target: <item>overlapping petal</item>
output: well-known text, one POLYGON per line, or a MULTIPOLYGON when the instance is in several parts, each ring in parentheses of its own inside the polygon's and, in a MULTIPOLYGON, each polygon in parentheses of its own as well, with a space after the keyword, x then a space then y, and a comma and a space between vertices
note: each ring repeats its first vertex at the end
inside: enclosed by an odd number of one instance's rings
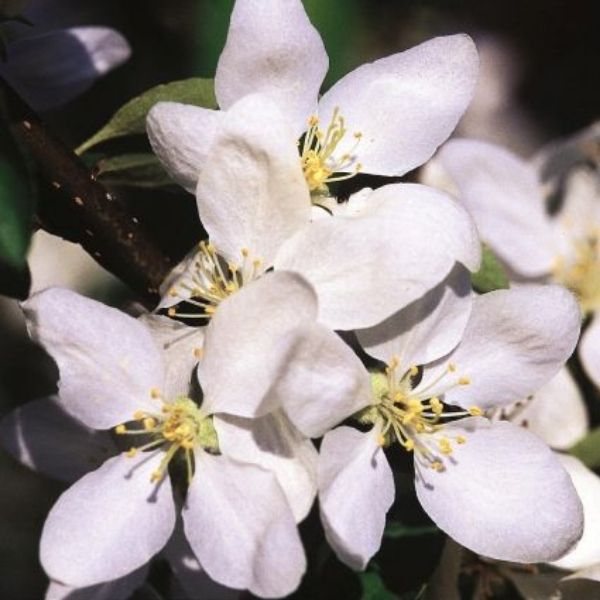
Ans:
POLYGON ((226 44, 219 59, 215 80, 216 96, 221 109, 227 109, 244 96, 256 92, 270 95, 284 113, 293 127, 296 138, 303 131, 308 117, 315 112, 318 93, 328 67, 328 58, 320 36, 309 20, 300 0, 237 0, 232 13, 226 44))
POLYGON ((313 285, 319 298, 319 320, 334 329, 350 329, 371 327, 419 298, 445 278, 458 261, 471 270, 477 270, 480 259, 480 245, 473 222, 464 208, 442 192, 418 184, 389 184, 372 192, 359 214, 319 220, 295 235, 281 249, 275 261, 275 268, 298 272, 313 285))
POLYGON ((415 454, 416 482, 417 495, 424 509, 440 528, 462 545, 475 552, 491 558, 516 562, 529 563, 556 560, 573 547, 583 532, 583 510, 575 489, 555 454, 536 436, 507 422, 490 422, 481 418, 468 418, 446 425, 443 431, 447 437, 462 435, 468 440, 463 444, 456 444, 452 455, 444 459, 444 470, 427 469, 419 463, 419 454, 415 454))
POLYGON ((419 365, 431 362, 449 353, 460 341, 470 315, 472 302, 470 272, 460 265, 456 265, 447 278, 423 296, 374 327, 357 331, 357 337, 362 347, 371 355, 388 364, 393 356, 398 357, 400 364, 408 369, 412 365, 419 365))
POLYGON ((283 242, 309 221, 311 212, 310 196, 302 170, 293 131, 275 103, 263 95, 253 94, 242 99, 232 106, 212 146, 199 179, 196 191, 199 214, 212 242, 223 256, 232 261, 239 261, 242 248, 249 249, 252 258, 262 260, 264 268, 271 265, 278 249, 283 242))
POLYGON ((147 116, 146 127, 152 149, 172 178, 190 192, 194 193, 200 171, 207 157, 219 126, 225 118, 224 112, 173 102, 159 102, 152 107, 147 116))
MULTIPOLYGON (((364 172, 382 175, 401 175, 422 164, 431 157, 439 145, 447 139, 470 102, 476 83, 479 63, 476 48, 471 38, 463 34, 432 39, 406 51, 361 66, 342 78, 324 95, 319 104, 319 117, 327 124, 337 106, 350 132, 362 132, 362 138, 355 152, 364 172)), ((347 135, 335 150, 337 159, 352 150, 355 140, 347 135)))
POLYGON ((306 561, 294 518, 284 493, 272 473, 254 465, 238 462, 225 456, 212 456, 202 452, 196 452, 197 471, 190 485, 183 517, 186 536, 198 560, 212 579, 229 587, 244 588, 263 597, 280 597, 289 594, 297 587, 306 567, 306 561))
POLYGON ((343 426, 330 431, 324 436, 320 450, 319 473, 319 496, 321 517, 328 541, 343 562, 356 569, 362 569, 379 548, 385 525, 385 517, 394 499, 395 492, 392 472, 382 449, 377 442, 378 433, 375 429, 365 434, 353 428, 343 426))
POLYGON ((20 462, 33 469, 54 478, 71 483, 99 466, 108 458, 117 453, 117 448, 112 439, 110 433, 89 428, 66 413, 57 397, 47 397, 30 402, 14 410, 0 422, 0 432, 3 446, 20 462))
POLYGON ((559 371, 573 351, 578 340, 580 324, 580 311, 574 296, 561 286, 531 284, 507 290, 499 290, 474 298, 472 312, 461 342, 455 350, 436 366, 426 370, 418 390, 428 386, 430 395, 444 394, 445 401, 468 408, 474 405, 484 408, 507 405, 523 399, 535 392, 559 371), (451 362, 456 368, 456 372, 442 378, 434 385, 429 385, 451 362), (467 378, 469 385, 454 385, 448 377, 467 378))
POLYGON ((560 450, 567 450, 583 437, 588 430, 589 420, 585 403, 581 391, 565 366, 547 383, 538 390, 522 409, 517 408, 517 416, 510 419, 515 424, 526 427, 541 438, 551 447, 560 450))
POLYGON ((600 504, 598 500, 600 493, 600 477, 586 467, 576 458, 566 455, 558 455, 559 460, 570 476, 583 506, 584 516, 584 529, 583 536, 572 550, 553 564, 557 567, 573 571, 588 568, 600 564, 600 540, 598 536, 598 531, 600 527, 600 504))
POLYGON ((269 401, 274 405, 280 405, 297 428, 308 437, 320 437, 332 427, 370 403, 371 393, 369 374, 354 352, 340 337, 324 326, 314 323, 299 328, 289 346, 285 361, 286 367, 275 380, 269 392, 269 401))
POLYGON ((267 392, 281 371, 287 356, 287 348, 293 338, 289 335, 300 325, 316 320, 318 307, 315 293, 309 284, 297 274, 282 271, 267 274, 243 287, 220 304, 206 329, 203 357, 198 366, 198 374, 205 398, 203 406, 208 413, 226 413, 244 417, 260 416, 275 408, 267 396, 267 392))
POLYGON ((582 335, 578 350, 579 355, 586 373, 596 385, 600 387, 600 318, 595 315, 592 320, 584 331, 582 335))
POLYGON ((223 415, 214 417, 214 423, 218 436, 220 450, 230 458, 260 466, 273 472, 286 496, 295 518, 299 522, 307 516, 317 493, 317 463, 318 453, 311 441, 301 434, 289 421, 282 411, 278 410, 256 419, 252 419, 223 415))
POLYGON ((151 482, 151 473, 157 469, 163 454, 159 452, 152 454, 142 454, 133 459, 120 455, 108 460, 97 470, 85 476, 60 496, 47 518, 41 538, 40 561, 50 577, 72 587, 86 587, 125 576, 148 562, 167 543, 175 524, 175 510, 170 482, 167 477, 158 484, 151 482))
POLYGON ((554 232, 544 204, 535 169, 505 149, 483 141, 463 139, 449 141, 434 158, 457 187, 460 200, 465 203, 474 218, 483 240, 517 273, 526 277, 537 277, 549 274, 557 251, 554 232))
POLYGON ((156 410, 157 406, 150 393, 153 387, 162 389, 164 381, 164 364, 163 359, 149 331, 137 320, 119 311, 65 289, 51 288, 32 296, 23 306, 31 336, 42 344, 55 360, 59 369, 59 397, 63 408, 91 428, 106 429, 129 419, 136 410, 156 410))

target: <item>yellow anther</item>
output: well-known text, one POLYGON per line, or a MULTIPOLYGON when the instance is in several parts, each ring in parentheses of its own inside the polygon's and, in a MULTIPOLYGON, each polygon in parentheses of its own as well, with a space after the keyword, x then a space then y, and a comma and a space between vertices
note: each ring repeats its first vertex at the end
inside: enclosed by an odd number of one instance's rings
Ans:
POLYGON ((466 443, 467 440, 466 437, 462 436, 463 435, 460 435, 456 436, 455 440, 457 444, 462 444, 466 443))
POLYGON ((458 384, 461 385, 469 385, 471 382, 470 378, 466 376, 465 376, 458 378, 458 384))
POLYGON ((155 483, 160 481, 163 477, 164 473, 160 470, 155 470, 151 475, 151 482, 155 483))
POLYGON ((173 287, 169 289, 168 295, 172 297, 177 297, 179 294, 177 290, 177 288, 173 287))
POLYGON ((453 363, 449 363, 447 368, 449 372, 455 372, 456 370, 456 365, 453 363))
POLYGON ((448 455, 452 453, 452 447, 450 442, 447 438, 443 438, 439 440, 438 444, 440 451, 444 454, 448 455))
POLYGON ((120 424, 115 427, 115 433, 121 435, 126 433, 127 431, 127 430, 124 424, 120 424))
POLYGON ((156 399, 160 398, 161 397, 161 393, 159 389, 157 388, 151 388, 150 393, 151 398, 156 399))
POLYGON ((438 397, 432 397, 429 402, 433 413, 438 416, 442 414, 443 412, 443 405, 441 401, 440 401, 438 397))
POLYGON ((203 348, 197 347, 198 348, 194 348, 193 353, 196 359, 201 359, 203 355, 203 348))
POLYGON ((468 409, 469 414, 472 416, 481 416, 484 414, 482 409, 476 406, 473 406, 468 409))
POLYGON ((399 358, 396 356, 392 356, 392 357, 388 364, 389 369, 393 370, 397 368, 399 365, 399 358))
POLYGON ((308 124, 309 128, 314 127, 318 125, 319 121, 318 117, 315 115, 311 115, 308 120, 308 124))
POLYGON ((384 447, 386 443, 386 439, 385 436, 380 434, 378 437, 377 442, 380 447, 384 447))
POLYGON ((176 310, 174 307, 170 307, 167 311, 167 315, 172 318, 175 317, 176 317, 176 310))
POLYGON ((415 441, 409 438, 403 444, 406 450, 410 452, 411 451, 413 451, 415 447, 415 441))
POLYGON ((204 310, 204 312, 208 315, 214 315, 216 311, 216 307, 212 306, 206 306, 204 310))
POLYGON ((444 467, 442 462, 440 461, 432 461, 430 465, 432 469, 438 472, 439 472, 443 471, 444 467))
POLYGON ((361 139, 363 135, 362 132, 358 131, 353 134, 353 135, 355 138, 355 139, 359 140, 361 139))
POLYGON ((133 413, 133 419, 136 420, 141 420, 144 418, 145 414, 143 411, 139 410, 138 410, 133 413))
POLYGON ((247 258, 249 256, 250 252, 247 248, 242 248, 241 253, 244 258, 247 258))
POLYGON ((148 417, 143 419, 143 425, 145 430, 150 430, 155 428, 156 426, 156 421, 153 417, 148 417))
POLYGON ((130 449, 125 452, 126 457, 128 458, 132 458, 136 456, 138 452, 137 448, 133 447, 130 448, 130 449))
POLYGON ((412 365, 409 370, 410 376, 414 377, 415 376, 418 374, 419 370, 417 366, 416 365, 412 365))

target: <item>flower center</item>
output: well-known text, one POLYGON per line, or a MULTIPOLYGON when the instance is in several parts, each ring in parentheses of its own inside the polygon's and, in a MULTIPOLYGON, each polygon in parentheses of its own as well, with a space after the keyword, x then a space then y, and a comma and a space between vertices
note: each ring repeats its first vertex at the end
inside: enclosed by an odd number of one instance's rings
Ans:
POLYGON ((212 244, 202 241, 199 246, 191 268, 171 288, 168 293, 172 297, 177 298, 200 309, 198 313, 182 313, 173 307, 168 309, 167 314, 172 317, 208 319, 214 314, 220 302, 239 290, 242 286, 250 281, 259 277, 262 273, 262 263, 260 259, 252 258, 249 249, 243 248, 240 253, 241 257, 240 263, 232 262, 226 263, 218 254, 217 250, 212 244))
POLYGON ((320 127, 319 117, 311 116, 308 121, 308 128, 301 146, 301 162, 305 178, 312 194, 319 196, 328 194, 327 184, 351 178, 360 171, 361 165, 357 162, 354 152, 362 137, 362 133, 356 131, 353 135, 355 143, 349 151, 336 160, 333 155, 337 147, 347 133, 344 119, 339 113, 339 108, 335 107, 331 121, 324 132, 320 127))
POLYGON ((458 385, 467 385, 471 382, 466 376, 456 377, 456 366, 450 363, 440 376, 416 393, 413 388, 413 380, 419 373, 419 367, 413 366, 403 373, 399 373, 399 360, 393 357, 383 373, 372 373, 371 380, 374 402, 357 416, 359 422, 366 424, 381 424, 381 432, 379 442, 381 446, 389 446, 396 442, 409 452, 415 451, 423 459, 422 464, 439 471, 445 469, 439 454, 449 456, 453 451, 453 444, 464 444, 468 440, 462 435, 451 436, 445 434, 443 421, 466 416, 479 416, 483 414, 481 408, 473 407, 466 411, 454 410, 444 405, 438 396, 430 396, 429 391, 445 378, 450 376, 451 380, 444 392, 458 385))
POLYGON ((600 308, 600 231, 595 231, 586 237, 576 240, 573 245, 573 255, 568 259, 562 255, 557 258, 553 271, 554 279, 572 291, 577 297, 583 312, 587 314, 600 308))
MULTIPOLYGON (((183 453, 187 467, 188 483, 193 475, 193 450, 198 446, 211 453, 219 453, 219 448, 217 434, 211 417, 204 414, 194 401, 182 395, 171 402, 163 402, 161 412, 156 414, 143 411, 136 411, 133 416, 133 421, 138 424, 134 428, 129 428, 124 424, 118 425, 114 431, 119 435, 144 436, 150 440, 140 446, 133 445, 125 454, 129 457, 135 457, 138 452, 162 447, 166 449, 165 455, 161 462, 159 467, 152 475, 152 482, 160 481, 164 477, 170 462, 181 449, 183 453)), ((160 392, 152 389, 151 394, 153 398, 160 399, 160 392)))

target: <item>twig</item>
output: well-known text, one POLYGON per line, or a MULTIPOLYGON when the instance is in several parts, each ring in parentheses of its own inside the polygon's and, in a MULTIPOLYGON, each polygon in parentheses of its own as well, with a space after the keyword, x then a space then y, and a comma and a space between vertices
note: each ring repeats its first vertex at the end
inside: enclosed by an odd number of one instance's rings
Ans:
POLYGON ((80 159, 46 127, 39 117, 9 85, 0 77, 0 91, 4 97, 11 132, 31 157, 39 169, 45 189, 37 208, 37 218, 42 227, 48 231, 80 244, 100 264, 121 279, 150 304, 156 300, 159 286, 170 269, 170 261, 140 227, 139 221, 119 198, 105 189, 80 159))

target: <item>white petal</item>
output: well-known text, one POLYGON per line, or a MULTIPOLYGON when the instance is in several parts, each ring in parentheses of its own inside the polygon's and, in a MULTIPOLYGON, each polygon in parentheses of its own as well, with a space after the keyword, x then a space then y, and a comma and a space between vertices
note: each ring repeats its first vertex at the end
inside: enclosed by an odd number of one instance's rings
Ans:
POLYGON ((199 380, 204 392, 204 407, 208 413, 222 412, 245 417, 259 416, 270 411, 274 407, 266 396, 269 389, 284 367, 290 335, 299 325, 316 320, 317 306, 315 294, 311 287, 298 275, 285 272, 276 272, 267 274, 243 287, 220 304, 206 329, 204 353, 198 367, 199 380))
POLYGON ((356 334, 361 345, 369 354, 388 364, 392 356, 397 356, 403 366, 419 365, 431 362, 449 353, 460 341, 470 315, 472 302, 470 274, 462 265, 456 265, 449 275, 444 281, 424 295, 373 328, 357 330, 356 334))
MULTIPOLYGON (((422 164, 432 156, 438 146, 447 139, 467 107, 473 95, 479 63, 476 48, 470 37, 463 34, 432 39, 406 51, 361 66, 343 78, 324 95, 319 104, 319 115, 324 124, 328 123, 337 106, 350 133, 361 131, 362 137, 355 153, 364 172, 382 175, 401 175, 422 164)), ((347 135, 336 149, 336 157, 351 152, 355 141, 351 135, 347 135)))
POLYGON ((481 418, 468 418, 446 425, 442 433, 449 439, 461 435, 467 439, 464 444, 453 443, 453 453, 447 457, 441 457, 445 470, 439 471, 425 467, 419 454, 415 454, 416 486, 417 495, 426 512, 439 527, 459 543, 474 552, 495 559, 524 563, 531 563, 554 560, 571 548, 580 537, 583 527, 583 511, 575 490, 566 472, 552 451, 536 436, 507 422, 490 422, 481 418))
POLYGON ((76 420, 62 409, 59 401, 54 396, 30 402, 14 410, 0 422, 0 433, 3 447, 22 463, 35 470, 63 481, 72 482, 99 466, 108 458, 118 452, 109 432, 92 430, 76 420))
POLYGON ((183 300, 191 298, 192 293, 189 285, 181 285, 193 277, 197 270, 198 245, 196 243, 193 247, 177 265, 171 269, 160 285, 159 291, 161 298, 155 310, 156 311, 174 306, 183 300), (177 292, 172 294, 173 289, 177 292))
POLYGON ((131 50, 125 38, 115 30, 104 27, 91 27, 87 26, 54 31, 35 36, 25 37, 9 45, 8 62, 2 69, 3 74, 36 110, 43 111, 56 108, 70 101, 90 88, 97 79, 128 60, 131 50))
POLYGON ((600 317, 594 315, 594 318, 582 334, 581 340, 578 351, 583 366, 586 373, 595 384, 600 388, 600 317))
POLYGON ((214 424, 217 431, 220 449, 222 453, 241 462, 253 464, 273 472, 286 496, 297 522, 302 521, 311 509, 317 490, 316 472, 318 453, 312 442, 301 434, 289 421, 281 411, 275 411, 257 419, 248 419, 231 416, 214 417, 214 424))
POLYGON ((240 262, 242 248, 248 249, 253 258, 260 259, 265 267, 271 266, 277 250, 284 241, 309 222, 311 211, 310 194, 303 174, 293 131, 274 103, 267 97, 255 94, 243 98, 228 111, 225 121, 216 138, 199 179, 196 194, 200 218, 217 250, 229 260, 240 262))
POLYGON ((216 95, 221 109, 227 109, 242 97, 255 92, 268 94, 276 101, 294 128, 296 137, 304 130, 308 116, 315 112, 318 93, 328 67, 328 59, 321 38, 308 19, 300 0, 262 0, 258 3, 252 0, 237 0, 233 10, 227 40, 219 60, 215 80, 216 95))
POLYGON ((510 418, 513 423, 524 426, 540 437, 550 446, 556 449, 565 450, 571 447, 587 433, 589 421, 586 406, 581 393, 576 383, 565 366, 547 383, 534 393, 533 397, 518 414, 517 418, 510 418))
POLYGON ((368 209, 363 209, 355 216, 343 216, 317 221, 290 239, 281 249, 275 262, 275 268, 299 272, 314 286, 319 298, 319 320, 333 329, 350 329, 371 327, 421 297, 445 278, 458 261, 474 271, 479 267, 480 245, 474 225, 467 212, 456 202, 442 192, 416 184, 391 184, 378 189, 368 196, 368 209))
POLYGON ((284 596, 295 590, 306 567, 306 561, 294 518, 285 496, 274 475, 256 466, 238 462, 225 456, 211 456, 205 453, 197 453, 196 472, 190 486, 183 515, 185 532, 191 546, 204 569, 214 580, 230 587, 246 589, 262 597, 277 597, 284 596))
POLYGON ((159 102, 152 107, 146 118, 146 129, 152 148, 172 178, 190 192, 195 191, 199 174, 203 166, 219 126, 223 119, 223 113, 215 110, 173 102, 159 102))
POLYGON ((600 538, 598 534, 600 527, 600 504, 598 500, 600 496, 600 477, 586 467, 577 459, 571 456, 557 454, 559 460, 570 476, 579 497, 583 505, 584 517, 584 531, 583 536, 572 550, 559 560, 553 563, 555 567, 571 570, 585 569, 600 563, 600 538))
POLYGON ((168 317, 153 314, 141 315, 140 319, 151 333, 156 344, 162 350, 166 369, 164 389, 164 397, 170 399, 183 395, 189 395, 191 386, 195 385, 195 371, 204 343, 204 327, 191 327, 168 317))
POLYGON ((483 240, 517 273, 526 277, 535 277, 549 274, 557 252, 550 218, 546 215, 543 198, 535 170, 524 161, 501 147, 485 142, 466 139, 448 141, 435 157, 435 162, 439 163, 458 189, 460 200, 465 203, 474 218, 483 240))
POLYGON ((274 383, 269 392, 269 402, 274 405, 281 405, 293 424, 307 437, 318 438, 331 428, 370 403, 371 395, 371 386, 368 372, 353 350, 336 334, 320 324, 311 324, 298 329, 286 355, 286 367, 274 383))
POLYGON ((159 485, 151 483, 151 475, 157 468, 163 454, 159 452, 153 455, 143 454, 134 460, 121 455, 110 459, 99 469, 85 476, 60 496, 46 520, 40 544, 40 560, 49 577, 75 587, 85 587, 124 576, 148 562, 167 543, 175 524, 175 510, 169 478, 164 479, 159 485))
POLYGON ((569 238, 583 237, 589 234, 590 230, 600 224, 600 204, 598 200, 600 193, 600 181, 596 172, 591 170, 580 168, 573 171, 566 181, 563 204, 556 218, 569 238))
POLYGON ((64 585, 56 581, 51 581, 48 588, 45 596, 45 600, 127 600, 131 598, 135 590, 140 587, 146 578, 148 570, 147 566, 145 566, 121 578, 89 587, 78 588, 64 585))
POLYGON ((65 289, 51 288, 33 296, 23 304, 31 337, 42 344, 55 360, 59 369, 59 397, 63 408, 88 426, 99 429, 107 429, 117 424, 131 419, 136 410, 153 410, 157 408, 150 395, 151 388, 163 388, 164 367, 161 355, 149 332, 140 322, 119 311, 65 289))
POLYGON ((430 370, 426 369, 418 391, 426 386, 452 362, 456 368, 456 373, 449 373, 430 389, 431 396, 445 393, 445 401, 468 408, 475 405, 485 409, 496 406, 504 406, 523 399, 535 392, 552 378, 564 364, 573 351, 579 336, 580 312, 573 295, 560 285, 525 285, 509 290, 499 290, 474 298, 472 313, 459 346, 441 362, 430 370), (468 385, 454 385, 461 376, 469 379, 468 385))
POLYGON ((232 590, 212 581, 202 568, 185 537, 182 524, 179 520, 174 532, 163 552, 177 580, 175 584, 175 591, 171 590, 170 597, 177 599, 181 598, 215 600, 240 600, 240 591, 232 590), (177 581, 185 591, 185 595, 177 590, 177 581))
POLYGON ((341 561, 355 569, 364 569, 367 563, 380 547, 386 514, 393 502, 395 493, 393 475, 382 448, 377 444, 378 430, 362 433, 350 427, 343 426, 328 432, 324 437, 320 448, 319 471, 319 496, 321 517, 327 539, 341 561))

